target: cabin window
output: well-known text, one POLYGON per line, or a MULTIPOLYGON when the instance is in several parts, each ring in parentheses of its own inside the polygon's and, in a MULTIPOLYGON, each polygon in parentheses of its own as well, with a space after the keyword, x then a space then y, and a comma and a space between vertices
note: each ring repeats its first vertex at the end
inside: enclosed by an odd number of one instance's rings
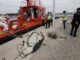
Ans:
POLYGON ((28 9, 26 11, 28 15, 29 18, 31 15, 31 11, 32 10, 28 9))
POLYGON ((34 18, 34 10, 35 9, 31 8, 31 16, 33 20, 34 18))
POLYGON ((28 15, 28 17, 32 16, 32 20, 33 18, 37 18, 37 8, 29 8, 31 9, 27 9, 26 11, 28 15))
POLYGON ((37 17, 37 8, 34 8, 34 15, 36 19, 37 17))

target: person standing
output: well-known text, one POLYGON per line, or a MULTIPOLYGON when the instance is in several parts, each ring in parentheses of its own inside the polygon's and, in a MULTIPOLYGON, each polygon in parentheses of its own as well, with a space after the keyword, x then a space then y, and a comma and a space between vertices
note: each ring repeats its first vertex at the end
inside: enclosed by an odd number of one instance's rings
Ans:
POLYGON ((66 23, 68 19, 66 12, 67 11, 63 11, 63 18, 62 16, 63 26, 65 30, 66 28, 66 23))
POLYGON ((72 26, 70 34, 71 35, 75 36, 74 37, 78 36, 76 34, 80 24, 80 8, 77 8, 77 12, 74 14, 72 22, 71 21, 72 26))
POLYGON ((50 13, 51 19, 51 24, 53 20, 53 15, 51 11, 50 13))
POLYGON ((23 22, 26 22, 27 18, 27 13, 25 11, 24 14, 23 22))
POLYGON ((48 12, 47 17, 46 29, 47 28, 51 27, 50 26, 50 23, 51 19, 50 12, 48 12))
POLYGON ((20 29, 23 24, 23 19, 21 14, 20 13, 17 17, 18 21, 18 25, 20 29))
POLYGON ((45 20, 43 12, 41 16, 42 22, 43 27, 44 25, 44 18, 45 20))

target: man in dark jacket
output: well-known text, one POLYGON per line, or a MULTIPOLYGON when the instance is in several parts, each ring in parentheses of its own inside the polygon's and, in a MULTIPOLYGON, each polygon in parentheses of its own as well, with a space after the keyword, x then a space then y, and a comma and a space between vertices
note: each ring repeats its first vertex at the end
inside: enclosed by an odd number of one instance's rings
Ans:
POLYGON ((80 8, 78 8, 76 13, 74 14, 73 19, 71 23, 72 24, 72 28, 70 34, 70 35, 74 35, 72 36, 76 37, 76 34, 80 24, 80 8))

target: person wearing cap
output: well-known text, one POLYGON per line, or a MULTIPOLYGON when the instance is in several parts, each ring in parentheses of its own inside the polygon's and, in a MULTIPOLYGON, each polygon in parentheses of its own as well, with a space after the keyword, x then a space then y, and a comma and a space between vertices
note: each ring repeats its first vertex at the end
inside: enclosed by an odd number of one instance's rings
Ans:
POLYGON ((77 35, 76 36, 77 32, 77 31, 79 27, 80 23, 80 8, 77 8, 77 12, 74 14, 72 22, 71 21, 72 26, 71 30, 70 35, 73 35, 75 38, 77 35))

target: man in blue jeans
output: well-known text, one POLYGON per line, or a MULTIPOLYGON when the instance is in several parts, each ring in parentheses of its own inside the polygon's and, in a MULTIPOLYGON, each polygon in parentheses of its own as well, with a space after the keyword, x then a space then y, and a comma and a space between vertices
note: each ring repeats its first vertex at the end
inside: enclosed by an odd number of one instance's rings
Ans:
POLYGON ((63 18, 62 16, 63 20, 62 18, 64 29, 66 28, 66 23, 68 19, 66 12, 67 11, 63 11, 63 18))

